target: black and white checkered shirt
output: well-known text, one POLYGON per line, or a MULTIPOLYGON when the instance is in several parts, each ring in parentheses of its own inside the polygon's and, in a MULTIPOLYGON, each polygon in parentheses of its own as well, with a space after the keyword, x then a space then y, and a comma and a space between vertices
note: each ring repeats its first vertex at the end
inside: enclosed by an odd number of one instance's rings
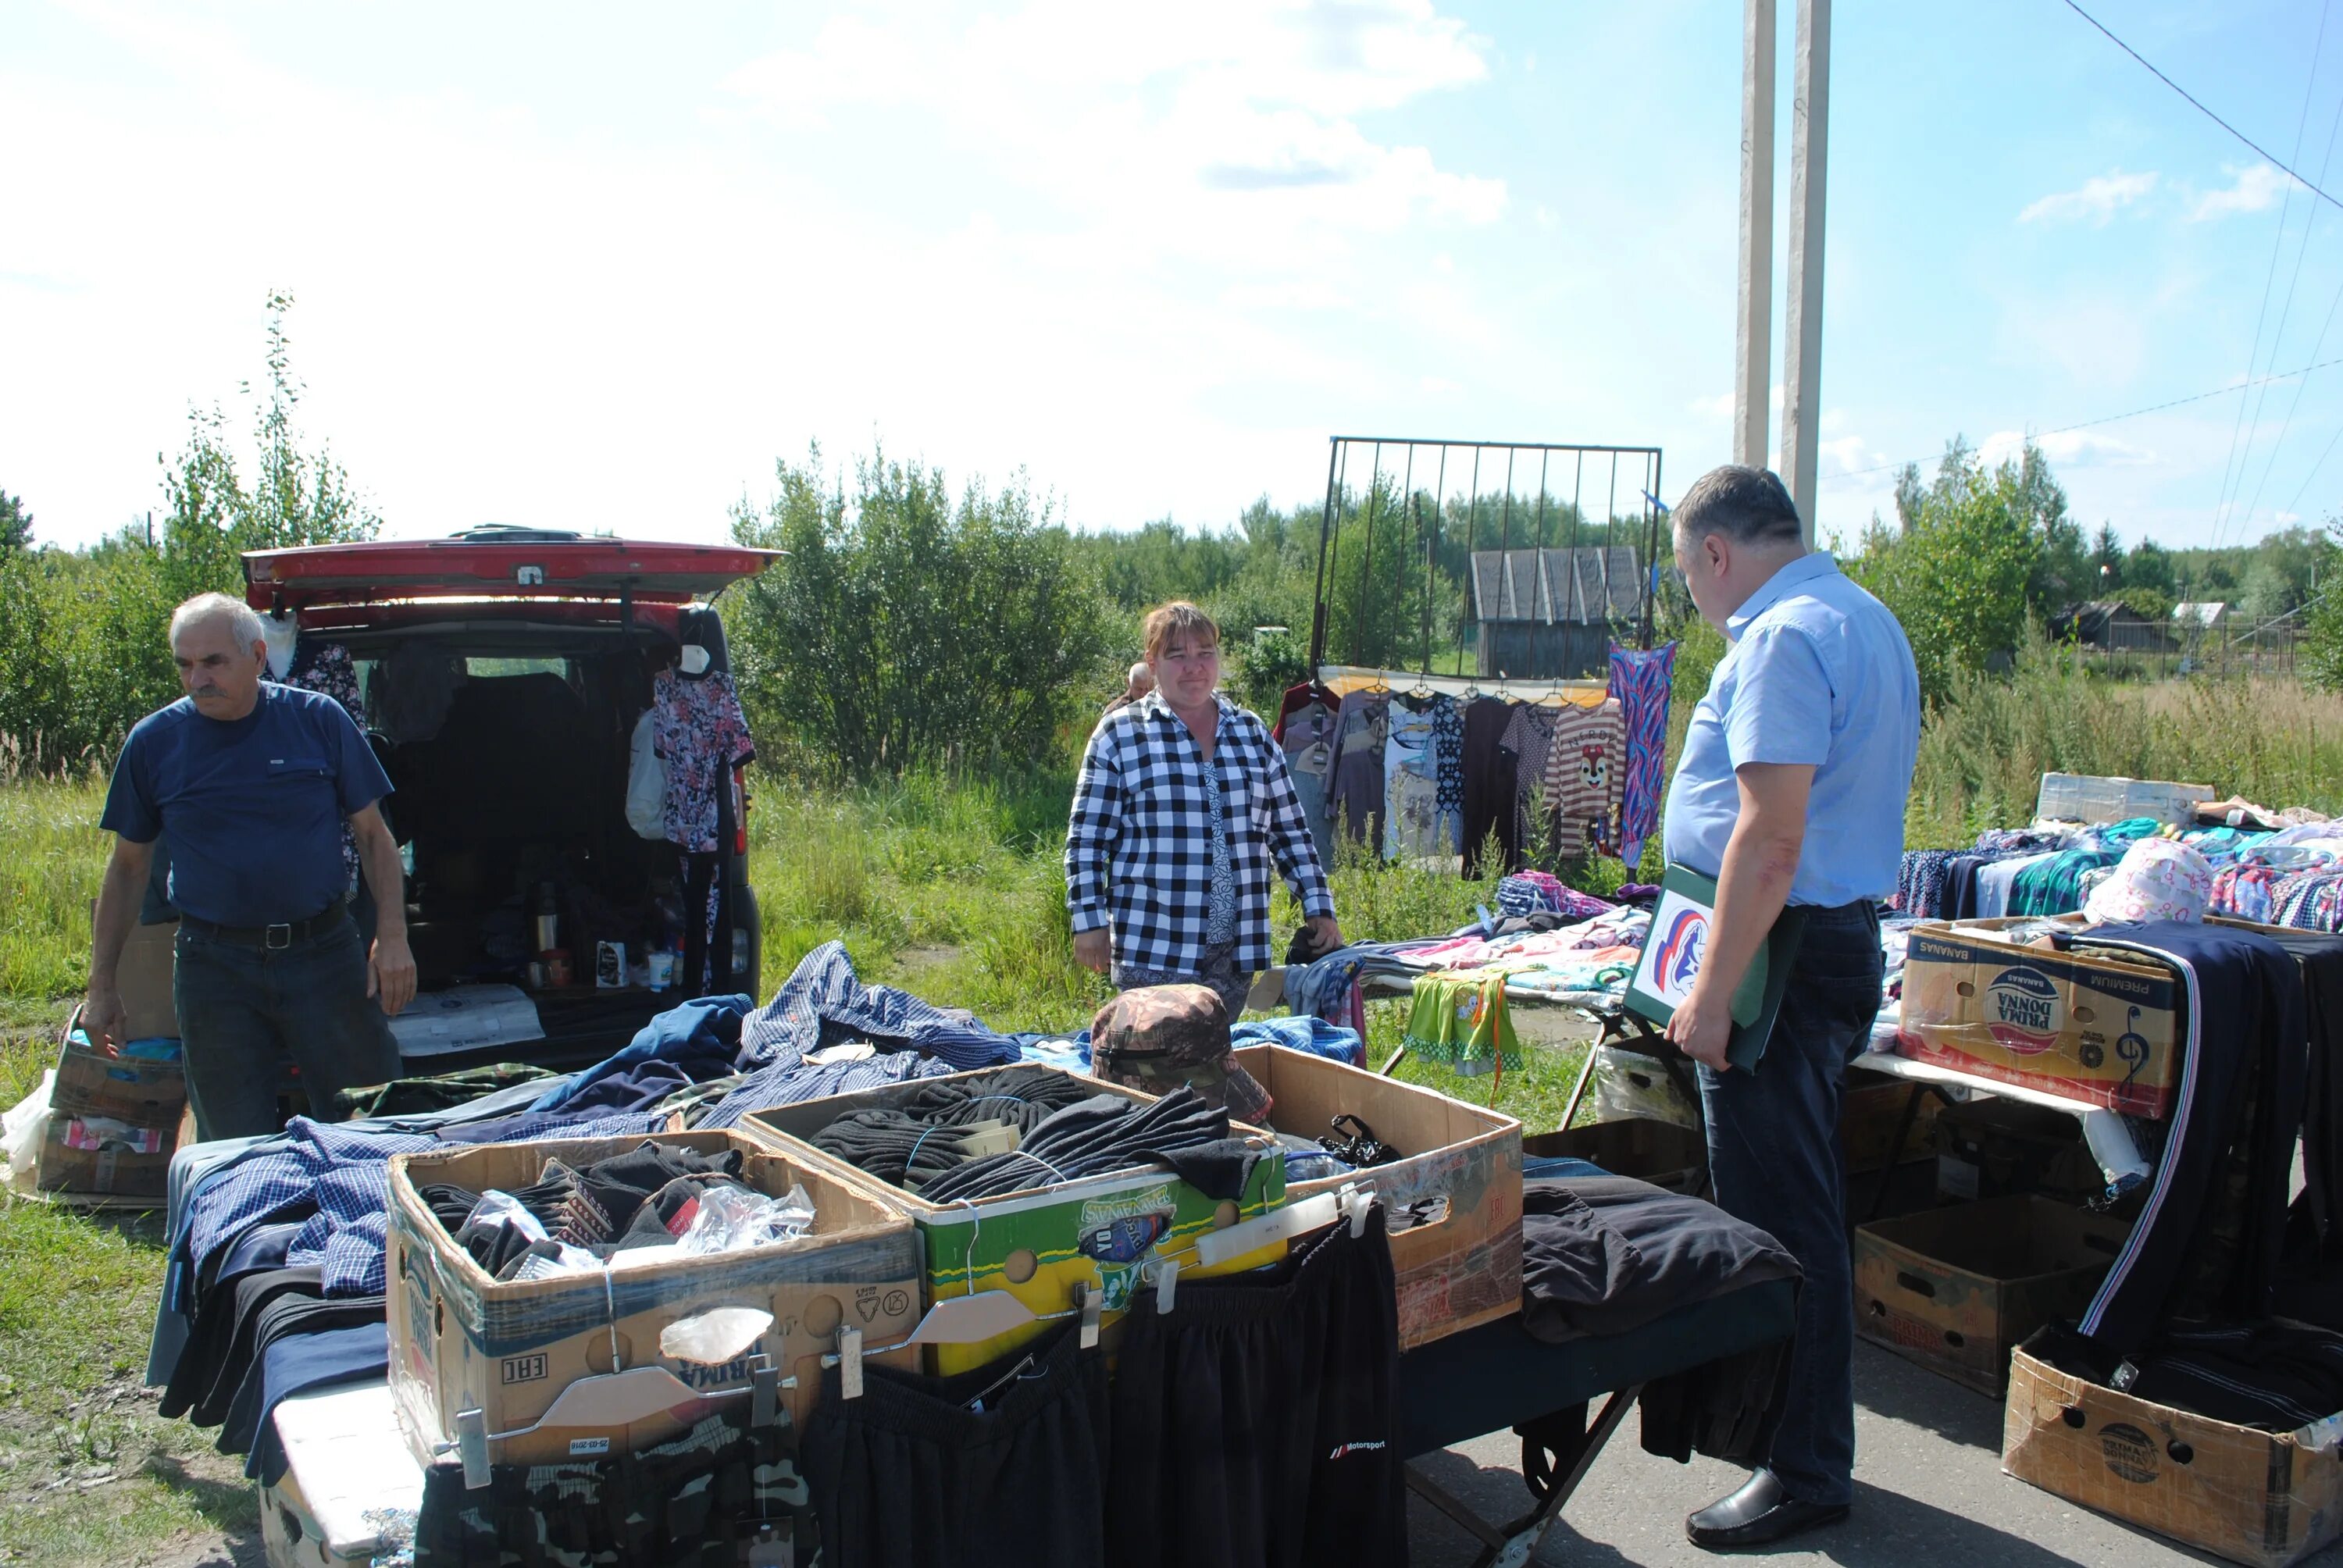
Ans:
MULTIPOLYGON (((1212 860, 1203 759, 1192 734, 1158 693, 1103 717, 1088 744, 1076 785, 1064 859, 1073 932, 1110 927, 1116 964, 1178 973, 1198 973, 1206 944, 1212 860)), ((1219 715, 1213 762, 1222 769, 1224 825, 1236 878, 1236 967, 1241 972, 1267 969, 1272 961, 1270 916, 1272 860, 1311 918, 1333 913, 1331 895, 1282 753, 1257 717, 1216 693, 1219 715)))

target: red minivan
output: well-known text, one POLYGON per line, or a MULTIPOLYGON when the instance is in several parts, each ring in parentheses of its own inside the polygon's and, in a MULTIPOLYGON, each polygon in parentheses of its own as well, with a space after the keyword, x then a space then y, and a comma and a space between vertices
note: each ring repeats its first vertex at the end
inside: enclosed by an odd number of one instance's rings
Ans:
MULTIPOLYGON (((544 1038, 451 1051, 420 1062, 401 1029, 410 1073, 512 1058, 558 1067, 598 1060, 626 1043, 647 1019, 692 992, 679 974, 660 990, 645 983, 644 959, 671 935, 680 915, 685 871, 676 847, 639 835, 626 812, 632 739, 657 671, 676 662, 687 636, 727 668, 716 597, 779 558, 770 550, 618 538, 490 525, 442 539, 382 541, 246 552, 246 602, 264 614, 291 615, 301 645, 341 644, 355 667, 367 735, 395 787, 384 809, 407 865, 409 934, 418 968, 418 1009, 481 985, 525 987, 544 1038), (569 980, 548 971, 539 937, 554 932, 569 980), (613 948, 633 960, 613 971, 613 948)), ((749 799, 742 769, 719 798, 718 939, 709 947, 709 991, 759 994, 760 921, 746 858, 749 799)))

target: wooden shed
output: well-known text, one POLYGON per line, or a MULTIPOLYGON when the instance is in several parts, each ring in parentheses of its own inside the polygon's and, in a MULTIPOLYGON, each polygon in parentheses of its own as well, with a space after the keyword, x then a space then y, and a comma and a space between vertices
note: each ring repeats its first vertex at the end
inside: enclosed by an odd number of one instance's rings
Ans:
POLYGON ((1632 547, 1614 546, 1475 551, 1472 558, 1474 615, 1478 630, 1477 675, 1483 677, 1564 679, 1605 675, 1610 640, 1628 636, 1644 611, 1645 578, 1632 547))

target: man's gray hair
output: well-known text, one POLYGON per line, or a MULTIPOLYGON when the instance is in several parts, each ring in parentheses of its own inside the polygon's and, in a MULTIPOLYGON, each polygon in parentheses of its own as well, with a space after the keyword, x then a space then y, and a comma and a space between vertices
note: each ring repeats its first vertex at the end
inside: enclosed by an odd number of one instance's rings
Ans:
POLYGON ((237 647, 246 651, 266 638, 261 615, 244 602, 219 592, 206 592, 189 598, 176 608, 170 619, 168 636, 173 646, 184 628, 221 617, 226 618, 237 647))
POLYGON ((1712 470, 1694 482, 1674 508, 1672 522, 1684 538, 1695 540, 1712 534, 1722 535, 1737 544, 1780 544, 1802 541, 1803 532, 1795 507, 1781 480, 1768 469, 1729 464, 1712 470))

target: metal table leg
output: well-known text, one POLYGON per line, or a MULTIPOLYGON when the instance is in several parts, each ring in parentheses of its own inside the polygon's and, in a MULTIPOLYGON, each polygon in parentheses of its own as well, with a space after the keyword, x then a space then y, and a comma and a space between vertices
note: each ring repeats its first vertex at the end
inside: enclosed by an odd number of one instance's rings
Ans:
POLYGON ((1484 1550, 1474 1560, 1473 1568, 1524 1568, 1603 1450, 1641 1393, 1642 1383, 1614 1392, 1588 1430, 1567 1472, 1556 1478, 1548 1492, 1531 1511, 1502 1527, 1490 1525, 1473 1507, 1409 1464, 1404 1468, 1408 1486, 1483 1543, 1484 1550))

